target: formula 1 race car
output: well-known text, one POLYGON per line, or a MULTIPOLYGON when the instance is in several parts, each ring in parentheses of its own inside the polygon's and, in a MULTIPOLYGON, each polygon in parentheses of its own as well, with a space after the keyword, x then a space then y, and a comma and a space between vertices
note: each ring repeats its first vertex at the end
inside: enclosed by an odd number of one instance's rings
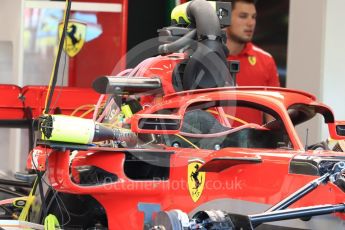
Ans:
POLYGON ((110 229, 142 229, 144 225, 149 228, 155 225, 160 227, 155 229, 182 229, 186 226, 190 229, 250 229, 262 223, 288 219, 296 219, 292 221, 274 222, 265 226, 272 227, 307 229, 323 229, 328 226, 334 229, 341 229, 344 225, 343 219, 345 182, 344 178, 345 160, 344 154, 339 152, 314 150, 305 150, 293 126, 304 122, 317 114, 322 114, 329 126, 331 138, 342 139, 344 125, 335 121, 331 110, 323 104, 316 102, 312 95, 294 90, 271 88, 218 88, 183 92, 164 97, 161 102, 139 112, 131 117, 131 129, 136 135, 128 135, 125 140, 130 147, 107 147, 79 145, 46 141, 42 141, 33 151, 38 167, 47 172, 49 183, 53 188, 47 212, 56 215, 60 221, 64 219, 69 226, 88 227, 90 223, 106 226, 110 229), (265 124, 249 123, 233 114, 239 109, 250 109, 273 116, 273 120, 265 124), (180 217, 176 209, 195 217, 196 223, 180 217), (234 126, 227 126, 234 119, 241 124, 234 126), (59 210, 61 199, 66 206, 59 210), (54 191, 58 191, 59 199, 54 198, 54 191), (320 217, 312 216, 337 213, 320 217), (153 225, 153 215, 157 223, 153 225))
POLYGON ((345 229, 345 156, 341 147, 345 138, 345 122, 335 120, 332 110, 309 93, 283 88, 261 87, 235 87, 236 63, 226 63, 226 51, 223 46, 221 26, 227 24, 220 21, 231 12, 224 3, 211 7, 205 0, 195 0, 176 8, 174 16, 176 24, 188 23, 196 27, 169 27, 160 31, 163 38, 175 40, 159 47, 162 55, 145 61, 132 70, 125 71, 116 76, 101 77, 94 82, 93 89, 102 94, 92 120, 56 114, 44 114, 37 119, 37 134, 36 145, 29 155, 27 168, 39 176, 29 197, 36 195, 35 201, 27 201, 21 214, 28 222, 40 224, 45 223, 46 229, 168 229, 345 229), (329 129, 330 138, 338 142, 330 150, 328 146, 313 145, 304 146, 297 134, 295 127, 317 116, 322 116, 329 129), (171 53, 187 47, 187 53, 171 53), (210 16, 203 21, 205 14, 210 16))

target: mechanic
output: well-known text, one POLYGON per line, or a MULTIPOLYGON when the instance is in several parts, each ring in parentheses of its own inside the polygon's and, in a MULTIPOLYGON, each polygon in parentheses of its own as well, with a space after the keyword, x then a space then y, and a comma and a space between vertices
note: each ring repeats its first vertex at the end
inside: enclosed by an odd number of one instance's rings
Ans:
POLYGON ((254 0, 226 0, 232 2, 231 26, 227 27, 227 48, 229 49, 230 53, 227 60, 236 60, 240 61, 240 71, 236 76, 238 86, 270 86, 279 87, 280 85, 276 64, 272 56, 267 52, 256 46, 251 42, 254 34, 256 23, 256 18, 257 14, 254 0))
MULTIPOLYGON (((230 53, 227 60, 236 60, 240 62, 240 70, 236 77, 236 82, 238 86, 268 86, 279 87, 280 85, 278 73, 274 59, 269 53, 254 45, 252 42, 253 35, 255 30, 257 13, 256 11, 255 0, 223 0, 232 3, 231 25, 226 29, 227 37, 227 47, 230 53)), ((243 108, 236 112, 236 116, 242 118, 247 121, 259 124, 265 123, 271 120, 270 116, 266 115, 264 117, 259 112, 247 108, 243 108)))

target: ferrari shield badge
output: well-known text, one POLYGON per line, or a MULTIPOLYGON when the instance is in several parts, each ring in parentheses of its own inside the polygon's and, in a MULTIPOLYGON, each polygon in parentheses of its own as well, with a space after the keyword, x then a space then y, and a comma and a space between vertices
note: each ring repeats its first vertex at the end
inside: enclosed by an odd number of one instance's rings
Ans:
POLYGON ((202 163, 197 161, 193 161, 195 162, 190 162, 188 165, 188 189, 192 199, 196 203, 201 196, 204 188, 205 182, 206 173, 204 172, 199 172, 199 169, 202 165, 202 163))
MULTIPOLYGON (((86 32, 86 24, 78 22, 72 21, 68 23, 66 37, 64 47, 65 52, 69 55, 67 56, 73 57, 79 53, 83 46, 85 42, 86 32)), ((59 37, 61 37, 63 29, 63 23, 59 23, 59 37)))
POLYGON ((248 60, 251 65, 254 66, 256 63, 256 57, 254 56, 248 56, 248 60))

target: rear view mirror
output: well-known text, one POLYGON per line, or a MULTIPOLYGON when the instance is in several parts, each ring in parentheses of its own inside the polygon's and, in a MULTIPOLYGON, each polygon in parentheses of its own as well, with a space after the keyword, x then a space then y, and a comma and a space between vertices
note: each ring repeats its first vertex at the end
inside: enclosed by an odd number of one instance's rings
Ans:
POLYGON ((345 125, 336 125, 336 131, 337 135, 342 136, 344 136, 345 138, 345 125))
POLYGON ((345 140, 345 121, 335 121, 334 123, 330 123, 328 124, 330 136, 332 139, 339 140, 345 140))
POLYGON ((132 118, 131 123, 132 131, 134 132, 141 133, 164 134, 178 134, 181 126, 181 116, 175 115, 171 115, 151 114, 135 114, 132 118))

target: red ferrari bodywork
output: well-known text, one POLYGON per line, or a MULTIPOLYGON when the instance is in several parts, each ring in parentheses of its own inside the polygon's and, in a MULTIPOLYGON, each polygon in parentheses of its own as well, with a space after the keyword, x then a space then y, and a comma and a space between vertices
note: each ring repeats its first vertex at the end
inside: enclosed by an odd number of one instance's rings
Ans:
MULTIPOLYGON (((46 96, 48 88, 47 86, 26 86, 22 88, 15 85, 0 85, 0 120, 7 120, 18 121, 27 119, 38 118, 42 113, 44 109, 46 96)), ((77 109, 76 115, 79 116, 95 105, 100 95, 91 89, 80 88, 76 87, 62 87, 56 89, 56 93, 54 94, 52 111, 55 113, 60 113, 69 115, 77 109)), ((92 113, 86 115, 86 117, 91 117, 92 113)))
MULTIPOLYGON (((271 88, 246 87, 242 88, 224 88, 189 91, 166 96, 159 103, 141 111, 133 116, 131 121, 133 132, 148 133, 138 128, 139 120, 146 117, 159 117, 156 112, 166 109, 173 109, 173 114, 160 116, 174 118, 183 118, 189 105, 225 100, 244 101, 259 104, 276 112, 281 119, 291 143, 291 148, 262 148, 224 147, 219 150, 186 148, 167 146, 162 143, 145 148, 141 147, 132 149, 122 148, 110 148, 91 146, 70 146, 64 152, 59 144, 47 144, 54 150, 47 155, 47 170, 50 183, 56 190, 63 193, 84 194, 91 195, 104 207, 107 216, 109 229, 143 229, 144 224, 149 224, 156 212, 160 210, 179 209, 190 214, 202 209, 219 209, 235 213, 250 214, 263 212, 272 205, 277 203, 309 182, 320 176, 316 173, 306 173, 294 171, 293 166, 294 159, 331 158, 345 159, 343 153, 328 151, 305 150, 294 128, 294 123, 289 114, 289 109, 296 105, 311 106, 325 116, 330 125, 334 124, 334 118, 330 109, 326 106, 317 102, 314 96, 304 92, 278 88, 271 88), (78 183, 78 173, 76 169, 82 166, 95 166, 117 177, 115 181, 103 181, 96 185, 85 185, 78 183), (199 162, 205 170, 203 189, 199 191, 193 191, 200 193, 197 200, 193 200, 191 193, 194 187, 188 181, 191 176, 188 167, 191 162, 199 162), (152 178, 139 175, 146 172, 141 168, 141 163, 131 165, 130 155, 136 156, 136 161, 151 164, 154 170, 166 170, 166 174, 152 173, 152 178), (71 150, 79 151, 71 158, 71 150), (132 172, 137 170, 137 174, 132 172)), ((336 204, 344 202, 345 196, 343 192, 331 182, 321 186, 294 204, 292 207, 301 207, 313 205, 336 204)), ((325 217, 315 217, 308 221, 296 220, 281 222, 276 224, 283 227, 293 226, 302 229, 325 229, 321 227, 330 224, 332 229, 340 229, 344 224, 342 215, 329 215, 325 217)))
MULTIPOLYGON (((193 147, 160 141, 141 143, 131 148, 100 147, 96 145, 78 145, 55 142, 39 142, 36 148, 29 155, 27 168, 46 172, 50 186, 61 194, 87 195, 96 199, 105 212, 108 229, 141 229, 151 226, 156 213, 161 210, 179 209, 191 215, 200 210, 217 209, 233 213, 248 214, 261 213, 302 187, 309 182, 320 176, 320 162, 341 161, 345 159, 343 153, 330 151, 306 150, 294 127, 318 114, 322 115, 329 127, 331 137, 335 139, 344 139, 336 132, 336 126, 343 123, 336 121, 330 108, 316 101, 315 97, 309 93, 282 88, 238 87, 221 88, 176 92, 173 86, 172 72, 175 66, 183 59, 183 55, 171 55, 157 58, 145 71, 144 77, 160 76, 164 90, 161 95, 143 96, 141 102, 145 108, 126 120, 135 134, 159 137, 179 135, 185 123, 185 118, 189 112, 195 109, 204 110, 221 106, 227 106, 226 101, 234 108, 245 105, 271 113, 277 121, 270 124, 246 124, 234 127, 227 127, 226 139, 238 138, 236 144, 222 144, 214 148, 193 147), (272 130, 283 131, 284 139, 274 143, 274 147, 261 145, 260 135, 253 138, 230 136, 245 130, 250 130, 264 133, 272 130), (140 123, 146 119, 176 121, 176 127, 172 129, 147 128, 140 123), (97 181, 90 179, 90 175, 84 175, 82 169, 93 167, 102 172, 102 178, 97 173, 97 181), (259 146, 254 146, 250 142, 256 142, 259 146)), ((8 105, 8 100, 0 100, 2 120, 29 119, 24 109, 29 107, 33 118, 37 118, 43 109, 46 87, 26 87, 22 89, 14 86, 0 86, 12 102, 8 105)), ((89 103, 96 104, 98 95, 90 90, 71 88, 56 89, 54 108, 58 108, 64 114, 69 114, 76 108, 89 103)), ((345 197, 343 191, 331 182, 321 186, 295 203, 290 207, 301 207, 315 205, 344 203, 345 197)), ((274 228, 278 226, 288 228, 292 226, 298 229, 333 229, 342 229, 344 225, 343 215, 335 214, 319 217, 314 217, 307 221, 298 219, 273 223, 262 227, 274 228)), ((84 108, 75 115, 84 113, 88 109, 84 108)), ((205 136, 206 143, 212 138, 205 136)), ((213 117, 220 122, 220 116, 213 117)))

